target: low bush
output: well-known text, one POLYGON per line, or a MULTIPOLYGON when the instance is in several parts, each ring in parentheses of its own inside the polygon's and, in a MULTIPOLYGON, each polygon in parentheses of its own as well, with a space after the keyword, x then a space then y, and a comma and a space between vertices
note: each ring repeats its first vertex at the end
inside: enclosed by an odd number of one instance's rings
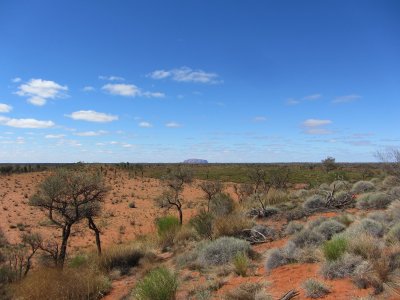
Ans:
POLYGON ((174 274, 164 267, 160 267, 149 272, 136 286, 133 292, 134 299, 141 300, 174 300, 178 284, 176 275, 174 274))
POLYGON ((369 192, 375 190, 375 186, 372 182, 368 181, 357 181, 353 186, 351 190, 352 193, 359 194, 369 192))
POLYGON ((233 212, 234 208, 234 201, 228 194, 222 193, 218 193, 211 199, 210 206, 210 212, 214 214, 216 216, 224 216, 229 214, 233 212))
POLYGON ((322 223, 314 229, 316 232, 324 236, 327 240, 331 239, 333 235, 343 231, 346 229, 346 226, 333 219, 331 219, 322 223))
POLYGON ((341 191, 348 190, 349 188, 349 182, 342 180, 335 180, 337 181, 333 181, 330 185, 330 189, 332 190, 335 189, 337 191, 341 191))
POLYGON ((221 237, 209 243, 200 250, 198 256, 198 262, 202 265, 206 266, 215 265, 222 265, 228 263, 239 253, 244 253, 248 254, 250 250, 250 244, 243 240, 231 237, 221 237))
POLYGON ((347 248, 348 243, 346 238, 337 236, 338 237, 335 237, 331 240, 325 242, 322 248, 323 253, 326 260, 330 261, 334 261, 339 259, 345 252, 347 248))
POLYGON ((317 246, 321 244, 326 240, 324 236, 319 233, 309 229, 303 229, 303 230, 294 235, 291 240, 297 247, 302 248, 306 247, 307 246, 317 246))
POLYGON ((213 230, 213 219, 214 221, 213 214, 212 214, 204 210, 201 210, 197 215, 191 218, 190 223, 199 235, 204 238, 210 239, 212 238, 213 230))
POLYGON ((269 251, 267 259, 265 263, 265 269, 268 271, 284 265, 296 262, 295 255, 297 248, 295 244, 294 243, 289 241, 284 248, 276 248, 272 249, 269 251))
POLYGON ((394 176, 387 176, 382 182, 382 186, 385 188, 389 188, 393 187, 400 186, 400 181, 398 177, 394 176))
POLYGON ((130 269, 138 265, 140 260, 145 254, 144 252, 131 245, 117 245, 104 250, 101 256, 96 257, 96 262, 100 269, 107 272, 116 269, 120 270, 122 275, 129 273, 130 269))
POLYGON ((363 233, 362 233, 352 236, 348 239, 347 251, 352 254, 358 256, 362 257, 364 259, 370 259, 374 257, 381 257, 383 249, 386 246, 379 240, 370 235, 363 233))
POLYGON ((394 188, 390 189, 389 194, 390 195, 395 198, 398 199, 400 198, 400 186, 395 186, 397 187, 392 187, 394 188))
POLYGON ((377 193, 368 193, 360 196, 357 200, 357 207, 361 209, 383 209, 385 208, 392 202, 393 198, 389 195, 385 193, 379 192, 377 193))
POLYGON ((179 219, 173 216, 167 216, 156 219, 155 223, 156 223, 157 230, 160 240, 160 245, 163 250, 167 250, 168 248, 172 247, 174 243, 174 239, 176 234, 179 230, 181 226, 180 225, 179 219))
POLYGON ((239 252, 234 257, 232 262, 233 262, 234 269, 236 273, 237 274, 243 277, 245 277, 246 276, 249 264, 249 260, 247 255, 245 253, 239 252))
POLYGON ((310 197, 303 203, 303 208, 308 212, 313 212, 322 211, 326 209, 326 201, 324 197, 320 195, 314 195, 310 197))
POLYGON ((362 230, 366 233, 369 234, 374 237, 382 237, 384 233, 385 229, 382 223, 376 221, 368 218, 363 218, 365 219, 362 219, 359 225, 362 230))
POLYGON ((272 297, 268 295, 263 292, 263 285, 259 283, 247 282, 249 283, 244 283, 240 285, 236 288, 227 292, 225 295, 225 299, 228 300, 272 300, 272 297))
POLYGON ((235 237, 239 237, 243 234, 243 230, 251 228, 254 226, 254 222, 247 218, 243 215, 239 213, 237 213, 217 218, 214 223, 214 237, 230 236, 235 237))
POLYGON ((334 218, 341 223, 347 227, 351 225, 354 221, 354 217, 352 215, 348 214, 342 214, 334 218))
POLYGON ((304 282, 303 282, 302 286, 305 291, 306 297, 312 298, 314 299, 323 297, 329 293, 330 293, 330 289, 323 283, 317 280, 313 279, 308 279, 304 282))
POLYGON ((392 242, 400 242, 400 223, 396 223, 389 231, 388 236, 388 240, 392 242))
POLYGON ((363 259, 359 256, 353 255, 346 253, 338 259, 331 261, 327 261, 322 265, 321 272, 323 276, 327 279, 332 279, 350 277, 353 273, 358 265, 362 263, 363 259))
POLYGON ((304 218, 308 214, 303 207, 299 207, 288 211, 285 213, 286 219, 289 222, 295 220, 299 220, 304 218))
POLYGON ((15 286, 15 298, 23 300, 51 300, 55 299, 78 300, 97 300, 110 291, 111 287, 111 282, 103 275, 89 268, 75 269, 64 268, 64 270, 52 269, 40 269, 29 274, 25 279, 15 286))
POLYGON ((395 200, 397 201, 393 201, 389 206, 387 210, 388 214, 389 214, 394 222, 400 222, 400 200, 395 200))
POLYGON ((289 222, 285 230, 285 234, 288 235, 292 235, 296 233, 301 231, 304 227, 304 225, 302 223, 294 221, 290 221, 292 222, 289 222))

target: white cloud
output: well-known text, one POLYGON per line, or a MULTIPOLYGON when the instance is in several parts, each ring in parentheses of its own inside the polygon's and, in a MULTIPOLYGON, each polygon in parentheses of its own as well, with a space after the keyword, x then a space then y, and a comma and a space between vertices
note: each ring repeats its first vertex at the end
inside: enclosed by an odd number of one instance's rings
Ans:
POLYGON ((319 99, 323 96, 321 94, 314 94, 310 95, 303 97, 303 100, 312 100, 310 101, 319 99))
POLYGON ((317 127, 327 125, 332 123, 332 121, 331 120, 315 119, 308 119, 303 122, 303 126, 308 127, 317 127))
POLYGON ((253 121, 256 122, 264 122, 268 119, 266 117, 262 116, 257 116, 253 118, 253 121))
POLYGON ((11 80, 14 84, 15 83, 21 82, 22 79, 19 77, 16 77, 11 80))
POLYGON ((331 102, 335 104, 344 103, 352 102, 360 99, 361 97, 360 95, 352 94, 350 95, 346 95, 335 98, 335 99, 331 102))
POLYGON ((127 148, 133 148, 134 146, 135 145, 125 143, 125 144, 122 145, 122 147, 127 148))
POLYGON ((44 138, 49 139, 60 139, 65 137, 65 135, 63 134, 55 134, 57 135, 53 134, 49 134, 44 136, 46 137, 44 138))
POLYGON ((140 96, 150 98, 161 98, 165 96, 165 94, 160 92, 155 92, 143 91, 138 87, 136 85, 130 84, 110 84, 110 83, 103 86, 102 89, 113 95, 116 95, 130 97, 135 97, 140 96))
POLYGON ((101 130, 97 131, 93 131, 79 132, 78 132, 73 135, 82 136, 88 137, 91 136, 98 136, 103 135, 107 133, 107 131, 101 130))
POLYGON ((95 91, 95 88, 91 86, 85 86, 82 90, 85 92, 90 92, 95 91))
POLYGON ((118 120, 118 116, 104 113, 102 113, 90 110, 83 110, 74 112, 70 115, 65 115, 75 120, 80 120, 92 122, 109 122, 113 121, 118 120))
POLYGON ((12 106, 6 104, 0 103, 0 113, 7 113, 11 111, 12 110, 12 106))
POLYGON ((323 127, 327 125, 332 124, 332 120, 320 119, 306 119, 302 124, 305 128, 304 132, 307 134, 316 135, 323 135, 332 134, 333 132, 323 127))
POLYGON ((169 122, 165 124, 166 127, 171 128, 178 128, 182 126, 182 125, 176 122, 169 122))
POLYGON ((30 118, 26 119, 18 119, 2 117, 0 115, 0 125, 19 128, 49 128, 55 126, 54 122, 50 121, 42 121, 30 118))
POLYGON ((219 78, 218 74, 214 73, 206 72, 202 70, 194 70, 188 67, 180 67, 182 68, 177 68, 169 70, 158 70, 154 71, 147 75, 149 77, 155 79, 161 79, 170 78, 175 81, 180 82, 188 82, 203 83, 214 84, 223 82, 219 78))
POLYGON ((55 99, 64 96, 63 92, 68 90, 68 86, 63 86, 53 81, 46 80, 40 79, 32 79, 26 83, 19 86, 16 94, 20 96, 24 96, 28 97, 27 101, 34 105, 40 106, 45 105, 48 99, 55 99))
POLYGON ((100 75, 99 78, 99 79, 103 80, 114 81, 124 81, 125 79, 125 78, 118 76, 104 76, 100 75))
POLYGON ((144 122, 140 122, 139 125, 139 127, 145 128, 149 128, 153 126, 151 123, 143 121, 144 122))

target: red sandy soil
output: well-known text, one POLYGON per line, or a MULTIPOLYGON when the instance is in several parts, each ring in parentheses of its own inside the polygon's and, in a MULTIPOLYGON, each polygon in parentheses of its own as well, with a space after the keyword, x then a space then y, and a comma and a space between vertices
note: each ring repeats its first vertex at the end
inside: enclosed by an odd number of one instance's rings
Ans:
MULTIPOLYGON (((173 210, 167 211, 156 208, 153 200, 164 190, 160 180, 144 178, 130 178, 126 172, 118 172, 116 176, 109 174, 106 179, 111 190, 105 201, 103 215, 96 221, 102 231, 102 240, 104 247, 134 239, 138 235, 154 232, 154 219, 165 214, 177 213, 173 210), (128 208, 133 200, 138 208, 128 208)), ((48 171, 39 173, 16 174, 9 176, 0 176, 0 226, 8 239, 12 242, 18 242, 22 231, 14 227, 18 224, 24 224, 26 232, 39 232, 45 237, 59 237, 60 231, 56 228, 49 226, 45 226, 47 219, 44 211, 28 205, 29 198, 35 191, 36 185, 49 175, 48 171)), ((215 295, 215 299, 219 299, 228 291, 247 281, 269 283, 267 290, 275 297, 281 296, 290 289, 296 289, 300 291, 300 300, 305 298, 301 285, 307 278, 316 278, 323 281, 331 287, 332 293, 324 298, 339 300, 368 295, 372 290, 358 290, 348 279, 329 281, 324 280, 319 274, 319 264, 293 264, 280 267, 267 274, 263 266, 264 258, 250 277, 242 277, 231 274, 225 280, 224 285, 215 295)), ((69 249, 70 253, 94 249, 94 238, 91 232, 86 228, 86 223, 75 227, 69 243, 69 249)), ((182 283, 178 291, 177 299, 188 299, 188 291, 202 285, 206 280, 207 275, 202 275, 197 272, 182 269, 180 276, 182 283)), ((141 272, 114 280, 112 293, 105 297, 106 300, 120 299, 132 290, 141 272)), ((184 190, 184 198, 188 199, 184 207, 184 220, 187 221, 205 202, 201 200, 202 194, 194 184, 184 190)), ((268 243, 253 246, 254 250, 262 254, 272 248, 284 246, 288 239, 282 239, 268 243)), ((265 222, 279 231, 286 222, 285 220, 275 220, 265 222)), ((309 221, 319 216, 332 217, 338 214, 334 212, 329 212, 310 217, 309 221)), ((161 258, 167 266, 172 266, 172 259, 167 255, 161 258)), ((226 190, 234 197, 231 185, 226 190)), ((348 213, 357 213, 354 209, 348 213)))

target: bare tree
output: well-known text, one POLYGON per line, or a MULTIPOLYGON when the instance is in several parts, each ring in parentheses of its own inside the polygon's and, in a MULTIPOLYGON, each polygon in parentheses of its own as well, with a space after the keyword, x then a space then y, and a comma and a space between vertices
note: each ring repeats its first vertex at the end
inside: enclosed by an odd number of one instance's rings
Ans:
POLYGON ((253 194, 253 188, 252 184, 246 183, 243 183, 239 184, 235 184, 233 185, 234 191, 237 196, 239 203, 241 203, 247 198, 253 194))
POLYGON ((390 174, 400 178, 400 149, 392 148, 382 151, 376 151, 375 156, 379 161, 383 162, 384 170, 390 174))
MULTIPOLYGON (((47 216, 52 223, 61 229, 61 244, 56 254, 57 260, 57 266, 63 267, 67 252, 67 245, 73 225, 85 219, 88 219, 89 228, 95 231, 90 224, 94 223, 93 218, 97 215, 100 210, 100 204, 104 199, 108 191, 101 176, 84 170, 74 170, 60 169, 52 176, 47 177, 39 186, 37 192, 30 198, 30 204, 43 209, 47 211, 47 216)), ((99 235, 96 234, 96 242, 100 243, 99 235)))
POLYGON ((216 194, 221 193, 223 189, 223 184, 219 181, 202 181, 198 186, 203 192, 205 194, 207 201, 207 212, 209 212, 210 208, 210 203, 213 198, 216 194))
POLYGON ((186 184, 190 184, 193 179, 193 174, 189 169, 180 167, 174 170, 173 170, 166 175, 163 179, 167 188, 167 190, 163 192, 161 196, 156 199, 156 201, 160 207, 164 207, 168 208, 175 207, 178 211, 179 215, 179 219, 181 226, 183 223, 183 213, 182 208, 183 202, 182 193, 186 184))

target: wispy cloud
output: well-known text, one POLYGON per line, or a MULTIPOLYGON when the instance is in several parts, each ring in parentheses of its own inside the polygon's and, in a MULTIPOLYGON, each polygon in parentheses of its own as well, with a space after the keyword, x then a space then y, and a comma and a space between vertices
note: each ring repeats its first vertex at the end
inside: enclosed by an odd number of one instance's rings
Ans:
POLYGON ((65 135, 63 134, 49 134, 44 136, 46 137, 44 138, 49 139, 61 139, 65 137, 65 135))
POLYGON ((49 128, 55 126, 54 122, 50 121, 43 121, 30 118, 26 119, 19 119, 3 117, 0 116, 0 125, 19 128, 49 128))
POLYGON ((325 128, 323 127, 330 124, 332 124, 332 120, 322 119, 306 119, 301 125, 305 128, 304 132, 308 134, 315 135, 325 135, 333 133, 332 131, 325 128))
POLYGON ((139 127, 146 128, 150 128, 154 126, 150 123, 145 121, 139 123, 139 127))
POLYGON ((115 81, 124 81, 125 79, 125 78, 118 76, 108 76, 100 75, 98 78, 102 80, 115 81))
POLYGON ((19 77, 16 77, 11 80, 13 83, 18 83, 22 81, 23 80, 19 77))
POLYGON ((180 82, 192 82, 196 83, 215 84, 223 82, 219 78, 218 74, 210 72, 206 72, 202 70, 194 70, 188 67, 183 67, 167 70, 156 70, 147 75, 149 77, 153 79, 164 79, 169 78, 175 81, 180 82))
POLYGON ((320 94, 311 94, 313 95, 308 95, 302 98, 302 100, 307 100, 311 101, 320 99, 323 96, 320 94))
POLYGON ((155 92, 143 91, 138 87, 136 85, 130 84, 112 84, 110 83, 103 86, 102 89, 109 93, 113 95, 116 95, 128 97, 138 97, 157 98, 161 98, 165 96, 165 94, 160 92, 155 92))
POLYGON ((182 127, 182 125, 176 122, 172 121, 173 122, 169 122, 165 124, 166 127, 171 128, 177 128, 182 127))
POLYGON ((92 86, 87 86, 83 87, 82 91, 87 92, 91 92, 95 91, 95 88, 92 86))
POLYGON ((87 137, 98 136, 102 135, 107 134, 107 131, 101 130, 97 131, 93 131, 77 132, 73 134, 77 136, 87 137))
POLYGON ((292 98, 288 99, 287 98, 286 104, 291 106, 295 105, 300 104, 300 101, 292 98))
POLYGON ((18 87, 17 95, 22 96, 28 97, 27 101, 32 104, 37 106, 41 106, 45 105, 48 99, 54 99, 66 96, 65 95, 64 92, 68 90, 68 86, 63 86, 53 81, 40 79, 31 79, 29 82, 22 84, 18 87))
POLYGON ((264 116, 257 116, 253 118, 253 122, 264 122, 268 119, 264 116))
POLYGON ((82 110, 80 111, 76 111, 69 115, 64 115, 72 119, 77 120, 81 120, 91 122, 98 122, 103 123, 118 120, 118 116, 104 113, 98 112, 91 110, 82 110))
POLYGON ((0 103, 0 113, 8 113, 12 111, 12 106, 2 103, 0 103))
POLYGON ((349 94, 351 95, 346 95, 338 97, 335 98, 332 102, 332 103, 337 104, 343 103, 347 103, 351 102, 356 101, 362 98, 360 95, 354 94, 349 94))

